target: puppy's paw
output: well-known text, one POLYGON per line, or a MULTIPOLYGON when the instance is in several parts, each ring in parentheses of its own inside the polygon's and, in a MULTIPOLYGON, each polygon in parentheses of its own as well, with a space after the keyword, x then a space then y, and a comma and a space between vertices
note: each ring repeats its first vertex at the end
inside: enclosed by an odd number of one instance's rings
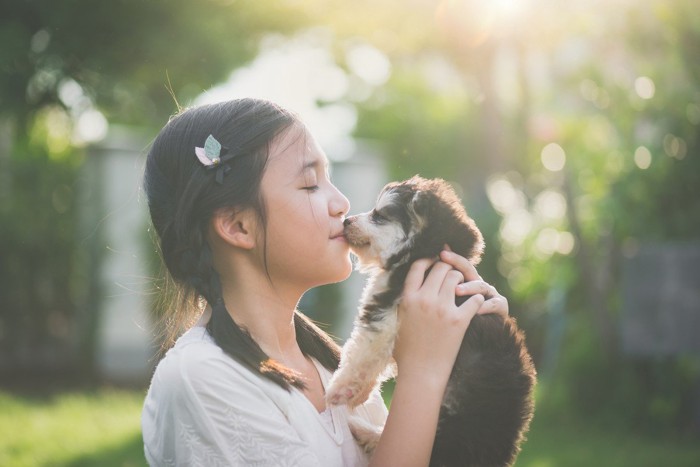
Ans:
POLYGON ((351 408, 353 408, 365 402, 369 397, 373 388, 371 385, 369 386, 362 380, 347 380, 341 377, 336 380, 332 381, 326 393, 326 400, 329 405, 346 405, 351 408))
POLYGON ((326 402, 331 405, 342 405, 347 404, 349 400, 353 398, 354 394, 351 388, 338 385, 334 385, 334 387, 329 388, 326 394, 326 402))

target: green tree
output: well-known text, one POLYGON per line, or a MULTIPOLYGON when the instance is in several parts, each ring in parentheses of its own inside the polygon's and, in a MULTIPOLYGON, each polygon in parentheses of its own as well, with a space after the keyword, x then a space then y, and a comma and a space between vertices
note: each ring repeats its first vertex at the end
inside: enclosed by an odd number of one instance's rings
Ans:
POLYGON ((303 11, 287 1, 152 0, 144 1, 69 0, 58 2, 47 0, 11 0, 0 3, 0 167, 0 289, 2 306, 0 310, 0 368, 31 368, 39 374, 49 368, 65 371, 66 366, 90 370, 94 340, 89 323, 95 318, 86 266, 98 252, 85 251, 85 239, 78 239, 77 178, 85 156, 85 141, 75 136, 82 119, 94 124, 105 118, 110 122, 157 128, 183 104, 221 80, 234 69, 254 57, 259 39, 268 31, 289 32, 304 24, 303 11))
POLYGON ((393 59, 392 80, 361 106, 357 135, 384 141, 393 176, 402 177, 418 172, 446 177, 463 187, 468 207, 478 222, 486 218, 487 256, 496 250, 495 266, 509 288, 504 290, 528 331, 530 346, 541 364, 555 350, 559 357, 557 382, 566 394, 558 408, 579 407, 579 415, 608 414, 629 425, 641 422, 644 427, 676 428, 690 424, 688 407, 698 369, 696 359, 635 359, 621 353, 618 327, 622 288, 620 262, 626 249, 645 241, 698 240, 700 236, 700 142, 700 84, 697 57, 700 50, 700 28, 692 1, 679 0, 639 5, 621 1, 607 4, 532 2, 504 30, 487 32, 480 2, 439 2, 456 6, 446 18, 421 1, 410 5, 422 9, 423 18, 416 18, 409 7, 396 31, 415 31, 409 50, 391 45, 392 34, 368 36, 393 59), (462 86, 442 94, 433 86, 425 65, 431 56, 446 60, 462 79, 462 86), (479 207, 480 182, 501 217, 492 228, 487 210, 479 207), (564 330, 556 347, 545 348, 554 331, 556 310, 561 310, 564 330), (499 81, 507 78, 509 95, 499 81), (508 56, 510 65, 504 68, 501 60, 508 56))

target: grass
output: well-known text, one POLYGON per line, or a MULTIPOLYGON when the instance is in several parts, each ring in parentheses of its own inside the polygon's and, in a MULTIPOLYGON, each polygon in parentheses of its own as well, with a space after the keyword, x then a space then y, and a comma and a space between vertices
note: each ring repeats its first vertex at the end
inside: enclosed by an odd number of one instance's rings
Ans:
POLYGON ((658 437, 627 432, 620 429, 605 428, 589 423, 556 422, 536 414, 515 467, 588 467, 592 466, 611 467, 657 467, 661 466, 688 467, 700 466, 700 441, 696 438, 689 437, 682 439, 668 435, 658 437))
MULTIPOLYGON (((71 391, 48 396, 25 396, 0 391, 0 465, 17 467, 30 466, 60 466, 79 467, 86 466, 128 467, 145 466, 140 430, 140 414, 144 392, 109 389, 90 391, 71 391)), ((561 422, 536 414, 527 441, 517 462, 516 467, 576 467, 580 466, 629 467, 661 466, 688 467, 700 465, 700 444, 697 439, 675 439, 671 437, 652 437, 611 429, 604 429, 585 423, 561 422)))
POLYGON ((69 392, 50 396, 24 396, 0 392, 0 465, 17 467, 54 466, 145 466, 140 430, 140 412, 145 392, 106 389, 91 391, 69 392))

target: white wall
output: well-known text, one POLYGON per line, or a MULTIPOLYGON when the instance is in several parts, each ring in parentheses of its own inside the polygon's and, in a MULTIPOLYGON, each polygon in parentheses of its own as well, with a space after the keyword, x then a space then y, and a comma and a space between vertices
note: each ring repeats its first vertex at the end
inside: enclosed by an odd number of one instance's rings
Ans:
POLYGON ((148 294, 154 287, 146 256, 150 247, 147 232, 147 206, 141 190, 146 143, 134 134, 114 129, 106 140, 90 151, 89 157, 93 158, 87 165, 91 177, 96 177, 99 194, 95 194, 93 202, 99 204, 91 209, 97 214, 93 241, 98 241, 99 268, 94 279, 99 281, 98 313, 96 362, 100 373, 107 380, 124 383, 147 381, 151 372, 153 349, 148 294))

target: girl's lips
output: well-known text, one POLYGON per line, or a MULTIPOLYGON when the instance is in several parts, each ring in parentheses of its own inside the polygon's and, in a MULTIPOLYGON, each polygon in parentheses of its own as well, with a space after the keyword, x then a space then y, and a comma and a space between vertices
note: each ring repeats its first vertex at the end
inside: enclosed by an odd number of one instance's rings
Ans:
POLYGON ((330 239, 334 240, 337 239, 341 239, 345 240, 345 233, 344 229, 342 229, 338 231, 330 236, 330 239))

